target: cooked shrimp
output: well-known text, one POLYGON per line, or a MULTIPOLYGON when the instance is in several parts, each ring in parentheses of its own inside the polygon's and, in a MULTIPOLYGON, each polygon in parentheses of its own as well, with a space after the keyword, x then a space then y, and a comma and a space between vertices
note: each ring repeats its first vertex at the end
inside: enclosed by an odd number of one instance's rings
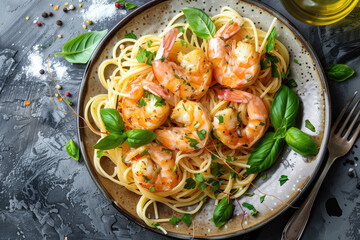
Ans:
POLYGON ((132 128, 145 129, 151 130, 157 128, 163 124, 166 120, 170 112, 170 108, 168 104, 164 99, 168 99, 169 95, 162 87, 154 83, 140 77, 133 81, 129 82, 125 91, 128 97, 124 97, 120 100, 118 110, 122 113, 124 121, 126 125, 132 128))
POLYGON ((240 147, 245 148, 249 148, 255 144, 265 133, 267 126, 268 112, 264 103, 261 98, 247 92, 232 89, 220 90, 218 96, 219 99, 229 101, 241 103, 246 103, 247 105, 248 124, 243 128, 241 128, 242 125, 238 116, 239 113, 232 108, 229 107, 217 112, 215 115, 213 123, 215 131, 214 132, 215 136, 218 136, 219 140, 231 149, 236 149, 240 147))
POLYGON ((180 65, 169 60, 169 54, 176 40, 178 31, 176 28, 168 32, 163 39, 160 46, 155 59, 152 63, 154 74, 159 83, 173 93, 181 98, 198 99, 205 95, 210 85, 212 77, 212 72, 211 65, 206 56, 201 49, 195 49, 185 54, 181 52, 178 53, 177 59, 180 65))
POLYGON ((131 156, 132 171, 134 176, 134 181, 143 188, 149 191, 154 192, 166 192, 171 190, 177 185, 178 181, 178 176, 176 171, 174 171, 175 163, 172 152, 168 149, 155 143, 151 143, 137 149, 133 149, 127 154, 131 156))
POLYGON ((192 101, 183 100, 178 103, 173 110, 171 116, 171 120, 175 123, 182 127, 171 127, 163 129, 155 130, 157 137, 156 139, 162 143, 166 147, 172 150, 189 151, 193 151, 204 147, 208 139, 208 135, 211 128, 211 123, 209 119, 208 115, 203 107, 200 103, 192 101))
POLYGON ((208 57, 213 65, 214 77, 220 84, 231 88, 235 88, 252 84, 256 79, 260 70, 260 54, 257 52, 252 44, 239 41, 237 44, 235 40, 228 40, 232 37, 240 30, 245 20, 241 18, 235 18, 223 25, 209 41, 208 46, 208 57))

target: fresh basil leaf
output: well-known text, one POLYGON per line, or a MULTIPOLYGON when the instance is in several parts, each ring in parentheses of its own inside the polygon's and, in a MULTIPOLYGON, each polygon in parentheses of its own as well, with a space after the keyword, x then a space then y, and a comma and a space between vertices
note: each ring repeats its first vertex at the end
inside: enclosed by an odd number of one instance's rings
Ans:
POLYGON ((55 53, 55 55, 63 55, 68 62, 73 63, 79 63, 83 64, 87 63, 91 56, 93 52, 101 40, 106 34, 109 30, 104 30, 102 31, 94 31, 81 34, 67 42, 63 47, 62 52, 55 53))
POLYGON ((276 130, 282 127, 282 123, 286 123, 286 129, 293 127, 295 123, 295 119, 299 108, 299 100, 295 92, 288 87, 283 84, 277 93, 271 106, 270 113, 270 118, 272 124, 276 130))
POLYGON ((137 39, 137 37, 134 33, 130 32, 125 34, 125 38, 137 39))
POLYGON ((260 197, 260 203, 263 203, 264 199, 265 199, 266 195, 264 195, 260 197))
POLYGON ((312 131, 313 132, 317 131, 315 129, 315 128, 312 123, 308 120, 306 120, 305 123, 305 127, 312 131))
POLYGON ((178 224, 181 220, 177 217, 175 216, 169 220, 170 223, 174 225, 178 225, 178 224))
POLYGON ((126 132, 127 137, 126 141, 129 147, 133 148, 137 148, 151 142, 156 138, 156 134, 150 131, 143 129, 133 129, 126 132))
POLYGON ((126 8, 129 9, 129 10, 137 7, 136 5, 129 2, 126 2, 125 5, 126 8))
POLYGON ((199 9, 191 7, 186 7, 182 9, 182 10, 191 28, 198 37, 204 39, 209 39, 215 34, 216 30, 215 24, 214 23, 211 19, 206 13, 199 9))
POLYGON ((66 146, 66 150, 69 156, 73 158, 74 160, 78 161, 79 159, 79 147, 74 143, 72 139, 71 139, 67 142, 66 146))
POLYGON ((318 153, 318 148, 310 136, 298 129, 294 127, 292 127, 286 132, 286 136, 285 139, 290 148, 296 152, 302 155, 313 155, 318 153))
POLYGON ((124 132, 125 128, 123 120, 120 115, 117 109, 110 108, 106 108, 104 109, 100 109, 100 112, 101 118, 104 124, 107 131, 111 133, 118 133, 120 134, 124 132))
POLYGON ((258 212, 253 205, 246 202, 245 201, 242 205, 242 206, 247 208, 252 211, 251 214, 253 216, 257 214, 258 212))
POLYGON ((286 132, 287 130, 285 125, 283 125, 283 126, 277 129, 274 136, 274 139, 280 139, 285 138, 286 134, 286 132))
POLYGON ((266 52, 268 53, 273 49, 275 45, 276 31, 276 27, 274 26, 267 39, 266 52))
POLYGON ((275 161, 281 150, 284 142, 283 139, 274 139, 275 132, 268 132, 259 141, 248 159, 247 164, 250 165, 250 168, 247 168, 247 174, 258 173, 267 169, 271 167, 275 161))
POLYGON ((189 227, 191 224, 191 215, 186 213, 185 213, 181 219, 181 221, 182 221, 189 227))
POLYGON ((329 79, 334 81, 341 82, 346 80, 352 76, 355 72, 352 68, 344 64, 333 64, 326 67, 325 70, 329 79))
POLYGON ((285 175, 281 175, 281 177, 279 179, 280 186, 281 186, 289 180, 288 178, 289 177, 285 175))
POLYGON ((93 147, 93 148, 101 150, 108 150, 113 149, 120 146, 121 145, 125 142, 125 139, 123 134, 115 133, 110 133, 110 134, 103 138, 96 144, 93 147))
POLYGON ((220 227, 226 224, 227 222, 231 217, 233 213, 234 209, 233 200, 228 201, 228 196, 224 197, 226 198, 221 199, 221 200, 218 204, 214 210, 213 215, 212 221, 213 221, 216 227, 220 227))
POLYGON ((194 189, 196 186, 196 181, 192 178, 191 177, 186 179, 186 184, 184 186, 185 189, 194 189))

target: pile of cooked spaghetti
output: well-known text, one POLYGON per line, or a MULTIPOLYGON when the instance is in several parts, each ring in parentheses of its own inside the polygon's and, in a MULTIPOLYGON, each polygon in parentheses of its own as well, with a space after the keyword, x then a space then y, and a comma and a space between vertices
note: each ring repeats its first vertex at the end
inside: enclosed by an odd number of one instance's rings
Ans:
MULTIPOLYGON (((166 171, 163 176, 172 175, 176 176, 176 183, 168 187, 154 187, 155 183, 144 174, 142 182, 134 170, 134 165, 142 158, 146 158, 151 161, 153 152, 157 151, 155 145, 142 146, 138 149, 131 148, 125 143, 113 149, 103 151, 101 157, 98 150, 94 150, 94 165, 99 174, 119 185, 141 196, 137 206, 137 214, 149 226, 157 226, 164 231, 157 223, 170 221, 158 215, 157 203, 161 203, 180 213, 194 214, 202 207, 205 198, 209 197, 218 201, 231 194, 231 198, 238 198, 245 193, 257 174, 246 174, 246 169, 250 167, 247 162, 255 142, 263 135, 269 125, 269 121, 262 123, 264 130, 251 145, 244 144, 237 147, 230 147, 221 141, 211 127, 209 132, 203 130, 202 135, 206 137, 206 141, 198 141, 191 145, 194 149, 183 151, 181 146, 163 146, 168 134, 172 135, 172 129, 183 128, 178 124, 175 128, 171 118, 157 119, 158 126, 147 130, 162 133, 162 139, 157 139, 152 144, 157 144, 163 148, 164 153, 170 154, 169 160, 173 162, 172 171, 161 169, 165 166, 153 163, 155 172, 166 171), (102 166, 102 159, 108 157, 114 164, 113 172, 109 173, 102 166), (205 181, 212 179, 208 184, 202 187, 191 187, 192 181, 187 179, 198 180, 199 175, 205 181), (149 216, 146 211, 151 205, 154 210, 154 216, 149 216), (194 206, 190 212, 183 209, 188 206, 194 206)), ((209 40, 199 39, 185 20, 184 13, 178 13, 169 23, 160 35, 146 35, 137 39, 131 38, 125 38, 117 42, 113 49, 113 57, 102 62, 98 70, 98 75, 101 83, 108 93, 95 96, 90 99, 85 108, 85 118, 94 122, 101 132, 99 140, 107 136, 105 127, 101 117, 100 110, 106 108, 116 109, 124 120, 126 129, 140 128, 145 129, 151 125, 151 119, 143 119, 144 124, 136 125, 129 115, 133 114, 134 120, 140 113, 126 109, 127 107, 138 108, 144 107, 144 103, 130 104, 135 85, 144 82, 158 84, 158 74, 154 74, 151 62, 153 56, 157 55, 162 41, 167 34, 174 29, 180 29, 176 34, 176 41, 169 54, 169 61, 177 62, 179 52, 187 53, 194 49, 200 49, 207 57, 209 40), (141 61, 138 56, 141 52, 154 53, 150 60, 141 61), (109 69, 114 69, 110 77, 106 78, 105 72, 109 69)), ((282 77, 280 73, 275 75, 271 72, 276 68, 278 73, 287 72, 289 61, 289 55, 284 45, 277 41, 273 49, 267 53, 266 48, 267 40, 275 24, 276 19, 270 24, 268 33, 256 28, 252 20, 242 17, 234 10, 225 6, 220 13, 211 18, 217 30, 233 19, 242 19, 243 23, 240 30, 231 38, 251 45, 259 55, 263 66, 265 58, 274 57, 278 60, 273 62, 271 67, 261 67, 254 82, 238 87, 243 91, 262 99, 268 113, 275 95, 281 85, 282 77)), ((217 113, 226 109, 236 109, 239 127, 243 128, 249 124, 248 102, 229 101, 218 97, 220 84, 215 80, 214 73, 207 89, 202 91, 200 99, 196 95, 189 99, 162 87, 169 98, 163 99, 161 95, 156 97, 158 91, 151 91, 151 87, 145 88, 143 99, 152 95, 159 107, 167 108, 168 116, 178 108, 178 102, 182 103, 185 111, 186 100, 199 104, 211 122, 221 123, 217 113)), ((163 56, 160 62, 164 62, 163 56)))

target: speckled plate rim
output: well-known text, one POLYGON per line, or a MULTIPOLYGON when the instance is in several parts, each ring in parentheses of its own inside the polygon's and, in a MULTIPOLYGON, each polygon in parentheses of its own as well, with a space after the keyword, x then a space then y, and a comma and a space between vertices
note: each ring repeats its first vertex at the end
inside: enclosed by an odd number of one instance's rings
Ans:
MULTIPOLYGON (((323 69, 319 60, 315 52, 308 41, 303 36, 295 26, 283 15, 271 7, 263 3, 250 0, 243 0, 241 1, 246 2, 262 9, 274 16, 290 29, 293 34, 304 44, 304 46, 309 53, 317 68, 321 83, 324 95, 325 111, 325 123, 324 134, 317 158, 319 162, 316 167, 312 175, 303 186, 302 191, 297 194, 289 203, 292 204, 297 201, 302 194, 311 184, 314 180, 322 165, 323 160, 326 153, 330 132, 331 115, 330 102, 330 93, 323 69)), ((95 61, 100 55, 103 49, 109 42, 116 33, 136 16, 146 10, 160 3, 167 1, 168 0, 153 0, 136 9, 122 19, 116 26, 111 29, 101 41, 93 53, 85 69, 82 80, 79 93, 77 110, 79 114, 83 112, 83 104, 86 96, 87 82, 88 77, 95 61)), ((157 229, 149 227, 142 221, 136 218, 125 209, 118 205, 111 196, 109 192, 104 187, 100 181, 95 171, 91 166, 91 161, 85 149, 85 144, 82 138, 81 118, 77 118, 77 124, 78 136, 81 152, 88 170, 92 178, 99 189, 111 204, 122 214, 127 218, 138 225, 151 231, 163 235, 163 233, 157 229)), ((286 204, 284 207, 272 216, 266 219, 262 222, 254 226, 244 230, 229 234, 209 237, 205 237, 202 239, 223 239, 238 236, 260 228, 274 219, 286 211, 289 208, 286 204)), ((189 235, 179 234, 168 232, 167 236, 181 239, 185 239, 189 238, 189 235)))

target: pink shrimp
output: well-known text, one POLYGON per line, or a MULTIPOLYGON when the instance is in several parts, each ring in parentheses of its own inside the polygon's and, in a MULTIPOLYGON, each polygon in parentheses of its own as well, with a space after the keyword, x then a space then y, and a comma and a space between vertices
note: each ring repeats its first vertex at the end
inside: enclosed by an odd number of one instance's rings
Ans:
POLYGON ((229 39, 239 32, 245 20, 241 18, 235 18, 223 25, 209 41, 208 46, 208 59, 212 62, 215 80, 222 85, 232 88, 236 88, 242 86, 246 86, 252 84, 256 79, 260 70, 260 54, 256 52, 254 46, 249 43, 245 43, 240 41, 236 43, 236 41, 229 39))
POLYGON ((151 143, 136 149, 132 149, 127 155, 127 159, 131 160, 132 166, 132 171, 134 176, 134 180, 138 185, 147 190, 153 192, 166 192, 172 190, 178 183, 178 175, 176 171, 174 171, 175 167, 175 161, 172 152, 168 149, 155 143, 151 143), (142 154, 145 152, 147 154, 142 154))
POLYGON ((177 59, 179 64, 168 60, 168 57, 177 37, 178 30, 176 28, 169 31, 163 38, 155 59, 152 63, 154 74, 159 83, 173 93, 181 98, 198 99, 205 95, 210 85, 212 77, 212 72, 211 65, 206 56, 201 49, 195 49, 186 54, 179 52, 177 59))
POLYGON ((129 97, 123 97, 119 102, 118 110, 122 113, 126 125, 132 128, 145 129, 151 130, 157 128, 163 124, 166 120, 170 112, 170 108, 168 104, 165 100, 169 98, 169 95, 162 87, 155 83, 143 78, 144 77, 140 77, 128 83, 125 93, 129 97))
POLYGON ((218 136, 219 140, 232 149, 236 149, 240 147, 245 148, 249 148, 255 144, 264 134, 267 128, 268 112, 264 103, 261 98, 250 93, 233 89, 227 89, 218 91, 218 99, 240 103, 247 103, 248 124, 242 129, 241 119, 239 123, 238 111, 232 108, 226 108, 217 112, 215 115, 213 122, 215 136, 218 136))

